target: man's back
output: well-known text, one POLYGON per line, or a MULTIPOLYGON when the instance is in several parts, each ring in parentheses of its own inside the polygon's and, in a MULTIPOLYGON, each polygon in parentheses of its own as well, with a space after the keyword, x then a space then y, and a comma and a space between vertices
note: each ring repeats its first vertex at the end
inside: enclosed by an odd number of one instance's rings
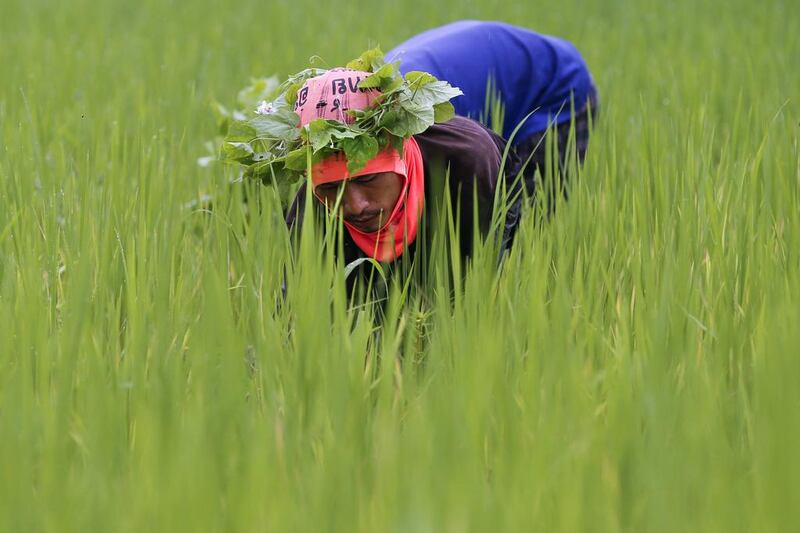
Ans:
POLYGON ((515 140, 519 141, 546 129, 551 119, 557 124, 570 120, 570 102, 573 95, 576 109, 582 109, 587 100, 594 97, 595 90, 591 76, 580 54, 572 44, 559 38, 538 34, 529 30, 498 22, 460 21, 424 32, 397 46, 386 54, 388 61, 401 60, 401 71, 422 70, 448 81, 462 90, 465 94, 452 100, 458 114, 477 118, 484 111, 487 91, 487 78, 491 79, 505 106, 505 115, 503 135, 507 138, 516 126, 532 111, 536 110, 519 132, 515 140))

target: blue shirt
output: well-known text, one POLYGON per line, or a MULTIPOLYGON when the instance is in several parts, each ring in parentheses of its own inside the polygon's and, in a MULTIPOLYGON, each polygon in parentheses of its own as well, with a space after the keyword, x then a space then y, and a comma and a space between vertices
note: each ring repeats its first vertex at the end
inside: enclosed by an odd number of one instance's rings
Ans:
POLYGON ((486 116, 487 80, 491 80, 505 107, 503 134, 507 139, 514 129, 529 113, 534 112, 514 137, 514 145, 535 133, 545 130, 551 123, 558 124, 570 120, 572 97, 576 111, 582 110, 588 99, 596 99, 596 91, 588 68, 576 48, 565 40, 499 22, 459 21, 418 34, 386 53, 387 61, 400 61, 403 74, 416 70, 425 71, 461 89, 464 94, 452 100, 457 114, 474 118, 486 116))

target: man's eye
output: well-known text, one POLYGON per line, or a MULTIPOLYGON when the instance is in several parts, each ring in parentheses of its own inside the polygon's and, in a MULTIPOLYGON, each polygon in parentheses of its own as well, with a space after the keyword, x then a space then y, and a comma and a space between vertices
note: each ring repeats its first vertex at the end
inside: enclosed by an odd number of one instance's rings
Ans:
POLYGON ((338 188, 337 186, 327 185, 321 185, 316 188, 318 194, 325 195, 332 194, 336 192, 338 188))
POLYGON ((367 175, 359 177, 354 180, 358 183, 367 183, 375 179, 376 176, 374 174, 370 175, 367 175))

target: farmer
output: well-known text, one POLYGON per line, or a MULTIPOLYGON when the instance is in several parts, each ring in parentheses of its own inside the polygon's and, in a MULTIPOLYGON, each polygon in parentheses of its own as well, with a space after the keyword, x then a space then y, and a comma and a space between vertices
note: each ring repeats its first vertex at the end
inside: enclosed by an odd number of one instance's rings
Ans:
MULTIPOLYGON (((463 256, 470 256, 474 222, 483 235, 489 232, 498 180, 502 167, 510 174, 518 166, 514 156, 503 163, 504 140, 477 122, 465 117, 456 116, 446 122, 434 124, 422 132, 402 139, 402 153, 389 144, 357 172, 349 173, 344 153, 336 153, 317 163, 311 169, 311 185, 316 209, 332 208, 340 200, 340 211, 346 231, 343 240, 344 260, 349 263, 360 257, 370 257, 384 263, 391 263, 399 258, 412 256, 420 246, 424 211, 438 208, 442 199, 434 196, 445 172, 449 170, 449 195, 454 209, 459 211, 460 250, 463 256), (473 212, 477 214, 477 222, 473 220, 473 212)), ((368 109, 381 93, 375 89, 366 91, 358 89, 358 82, 371 74, 347 69, 334 69, 307 81, 300 91, 295 109, 300 118, 300 128, 319 118, 349 123, 353 121, 347 111, 368 109)), ((307 188, 302 185, 287 213, 287 223, 293 228, 300 219, 307 188)), ((518 200, 513 215, 508 217, 505 229, 501 228, 503 246, 509 246, 517 222, 518 200)))
POLYGON ((574 118, 575 148, 579 161, 583 161, 588 144, 590 116, 597 107, 597 93, 590 73, 578 50, 567 41, 500 22, 460 21, 421 33, 400 44, 386 54, 387 61, 400 61, 401 72, 425 71, 460 88, 465 93, 452 101, 459 116, 491 118, 488 108, 489 96, 499 97, 503 105, 503 135, 507 140, 519 123, 523 124, 511 141, 522 162, 530 160, 526 168, 526 184, 529 194, 533 194, 533 174, 535 170, 545 171, 546 144, 543 140, 549 128, 555 126, 557 134, 554 138, 563 165, 571 123, 574 118))

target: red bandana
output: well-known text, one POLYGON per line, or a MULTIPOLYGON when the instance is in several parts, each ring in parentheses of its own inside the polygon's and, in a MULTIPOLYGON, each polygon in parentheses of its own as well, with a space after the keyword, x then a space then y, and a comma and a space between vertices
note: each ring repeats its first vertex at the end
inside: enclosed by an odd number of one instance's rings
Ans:
POLYGON ((351 176, 347 171, 347 162, 343 154, 336 154, 317 164, 312 169, 312 183, 315 189, 318 185, 381 172, 394 172, 404 177, 404 184, 397 202, 386 222, 378 231, 366 233, 345 221, 344 224, 356 245, 368 256, 382 262, 392 262, 401 255, 405 247, 415 241, 424 202, 424 175, 422 157, 416 141, 412 137, 404 141, 403 157, 390 145, 369 162, 363 169, 351 176))

